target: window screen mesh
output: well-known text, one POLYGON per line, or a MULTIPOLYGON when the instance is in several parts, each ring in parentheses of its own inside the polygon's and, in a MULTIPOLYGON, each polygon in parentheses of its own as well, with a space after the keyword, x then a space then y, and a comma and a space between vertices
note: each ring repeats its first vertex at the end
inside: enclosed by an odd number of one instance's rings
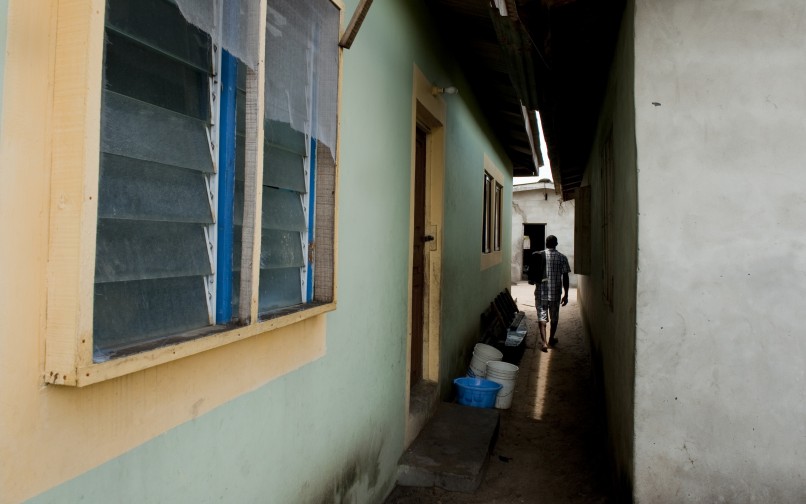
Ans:
POLYGON ((223 48, 251 68, 256 67, 257 57, 258 24, 259 0, 161 0, 176 4, 189 23, 212 35, 214 40, 222 39, 223 48), (220 23, 215 21, 219 12, 223 14, 223 19, 220 23))
POLYGON ((335 152, 338 69, 338 48, 339 12, 329 0, 268 0, 266 42, 265 132, 262 215, 263 236, 261 240, 259 306, 261 313, 309 301, 312 296, 308 283, 314 278, 308 273, 310 244, 316 240, 313 217, 315 201, 311 186, 316 184, 314 150, 318 144, 335 152))

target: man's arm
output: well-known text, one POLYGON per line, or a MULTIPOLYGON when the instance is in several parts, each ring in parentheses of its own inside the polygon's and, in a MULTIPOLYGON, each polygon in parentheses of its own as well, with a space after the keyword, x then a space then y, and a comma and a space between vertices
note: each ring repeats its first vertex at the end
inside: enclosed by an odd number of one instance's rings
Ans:
POLYGON ((568 302, 569 284, 570 286, 569 278, 569 274, 567 273, 563 273, 563 280, 564 296, 562 297, 561 304, 563 306, 565 306, 568 302))

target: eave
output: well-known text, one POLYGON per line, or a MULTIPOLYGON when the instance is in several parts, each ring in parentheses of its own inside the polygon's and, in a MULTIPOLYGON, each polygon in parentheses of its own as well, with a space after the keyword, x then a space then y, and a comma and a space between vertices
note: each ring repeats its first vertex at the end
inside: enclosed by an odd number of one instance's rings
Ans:
POLYGON ((572 199, 575 189, 581 185, 591 152, 625 0, 426 0, 433 10, 440 25, 445 27, 445 35, 465 72, 485 114, 515 167, 515 176, 533 175, 547 153, 551 161, 552 173, 557 189, 565 199, 572 199), (535 156, 526 155, 526 150, 536 153, 528 143, 527 127, 537 139, 535 110, 540 112, 548 152, 535 156), (526 122, 520 105, 527 108, 526 122))

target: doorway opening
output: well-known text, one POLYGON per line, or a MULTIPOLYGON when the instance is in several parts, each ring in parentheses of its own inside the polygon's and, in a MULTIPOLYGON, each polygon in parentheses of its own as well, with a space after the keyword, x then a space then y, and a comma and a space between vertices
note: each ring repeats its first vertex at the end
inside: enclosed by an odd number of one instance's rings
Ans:
POLYGON ((523 234, 524 238, 523 242, 522 259, 522 280, 527 280, 531 254, 545 248, 545 232, 546 224, 539 224, 525 223, 523 226, 523 234))

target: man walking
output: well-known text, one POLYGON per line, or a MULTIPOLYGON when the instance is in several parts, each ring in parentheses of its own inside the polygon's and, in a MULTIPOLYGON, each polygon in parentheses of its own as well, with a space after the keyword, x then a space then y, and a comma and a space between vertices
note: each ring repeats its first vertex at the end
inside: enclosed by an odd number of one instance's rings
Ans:
POLYGON ((558 323, 560 306, 565 306, 568 301, 570 267, 566 256, 555 249, 559 240, 553 235, 546 237, 546 249, 533 254, 529 283, 536 285, 535 296, 541 343, 541 351, 548 352, 548 346, 553 346, 557 344, 556 330, 558 323), (546 340, 546 326, 550 319, 550 335, 547 347, 546 340), (564 295, 560 296, 564 289, 564 295))

